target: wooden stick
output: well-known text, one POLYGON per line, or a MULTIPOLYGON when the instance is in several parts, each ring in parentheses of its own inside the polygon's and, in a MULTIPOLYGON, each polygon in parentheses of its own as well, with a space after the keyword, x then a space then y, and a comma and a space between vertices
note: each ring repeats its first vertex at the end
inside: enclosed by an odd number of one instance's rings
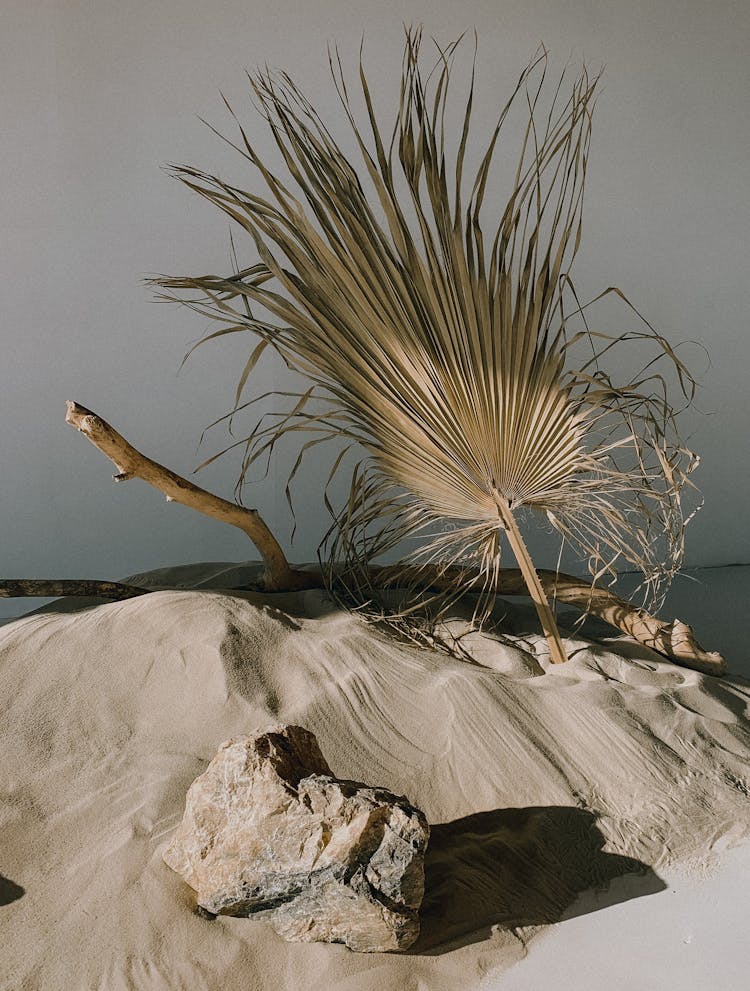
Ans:
POLYGON ((612 594, 609 590, 593 586, 573 577, 549 571, 540 573, 541 584, 560 602, 576 606, 619 629, 637 641, 683 666, 714 675, 724 675, 727 671, 727 663, 721 653, 704 650, 697 641, 690 626, 678 619, 668 622, 659 619, 612 594))
POLYGON ((180 503, 206 515, 241 529, 255 545, 265 565, 264 585, 267 590, 294 587, 295 580, 284 552, 256 509, 247 509, 204 490, 142 454, 128 442, 108 423, 95 413, 74 402, 67 402, 66 422, 81 432, 114 463, 118 471, 113 477, 117 481, 139 478, 161 491, 168 500, 180 503))
POLYGON ((0 583, 0 597, 83 596, 106 598, 116 600, 147 594, 151 589, 116 582, 91 580, 67 579, 2 579, 0 583))

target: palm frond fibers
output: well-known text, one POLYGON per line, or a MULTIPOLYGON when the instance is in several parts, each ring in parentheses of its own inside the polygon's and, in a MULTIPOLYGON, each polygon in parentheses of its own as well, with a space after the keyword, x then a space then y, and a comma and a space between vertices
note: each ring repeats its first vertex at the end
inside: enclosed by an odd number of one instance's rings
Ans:
POLYGON ((526 68, 488 135, 470 181, 465 178, 474 95, 473 70, 455 143, 446 132, 449 84, 458 42, 438 51, 426 72, 420 31, 407 30, 396 122, 386 133, 378 122, 361 60, 357 96, 364 108, 359 122, 338 53, 329 54, 332 76, 357 149, 354 163, 286 72, 262 70, 249 77, 256 104, 276 143, 287 176, 272 173, 239 120, 236 146, 266 190, 249 192, 190 166, 173 169, 179 180, 218 207, 252 238, 259 261, 230 275, 156 279, 174 297, 221 323, 209 338, 245 329, 258 338, 241 378, 234 409, 263 347, 270 346, 311 382, 282 416, 261 422, 244 441, 242 484, 250 467, 291 430, 311 431, 307 445, 342 439, 364 453, 352 472, 351 492, 323 543, 333 584, 366 599, 372 590, 373 562, 409 542, 403 575, 435 575, 442 604, 469 588, 479 593, 478 617, 492 600, 506 539, 523 573, 555 662, 566 660, 562 640, 518 526, 524 507, 544 515, 554 529, 586 558, 593 582, 616 575, 618 566, 640 570, 652 606, 681 564, 685 521, 681 498, 697 459, 679 440, 665 372, 675 376, 688 403, 696 383, 670 344, 639 317, 638 330, 611 336, 590 326, 569 279, 581 238, 583 195, 598 78, 584 72, 570 85, 564 74, 550 86, 546 51, 526 68), (507 117, 519 106, 525 118, 508 200, 500 212, 489 176, 507 117), (643 371, 621 384, 604 369, 604 360, 625 343, 650 348, 643 371))

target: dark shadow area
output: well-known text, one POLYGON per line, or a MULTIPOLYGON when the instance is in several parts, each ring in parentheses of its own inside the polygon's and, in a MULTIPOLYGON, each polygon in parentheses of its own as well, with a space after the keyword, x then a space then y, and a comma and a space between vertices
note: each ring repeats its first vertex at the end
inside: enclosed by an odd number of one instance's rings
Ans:
POLYGON ((598 828, 595 814, 572 807, 536 807, 487 811, 433 827, 425 861, 425 894, 421 912, 421 935, 409 954, 438 954, 488 938, 493 927, 508 929, 549 924, 619 902, 665 890, 666 885, 649 867, 632 858, 603 852, 605 840, 598 828), (614 886, 601 895, 573 905, 578 895, 590 889, 607 889, 611 880, 628 875, 627 883, 614 886))
POLYGON ((25 889, 11 880, 0 874, 0 906, 8 905, 15 901, 19 900, 25 893, 25 889))

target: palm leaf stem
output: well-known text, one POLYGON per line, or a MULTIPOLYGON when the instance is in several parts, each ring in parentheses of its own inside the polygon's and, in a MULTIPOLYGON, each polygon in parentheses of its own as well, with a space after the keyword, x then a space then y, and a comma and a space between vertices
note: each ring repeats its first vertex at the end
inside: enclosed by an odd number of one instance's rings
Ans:
POLYGON ((563 663, 568 659, 554 615, 543 589, 538 575, 509 503, 496 489, 494 495, 500 517, 509 543, 537 612, 543 632, 550 649, 550 656, 553 663, 563 663))

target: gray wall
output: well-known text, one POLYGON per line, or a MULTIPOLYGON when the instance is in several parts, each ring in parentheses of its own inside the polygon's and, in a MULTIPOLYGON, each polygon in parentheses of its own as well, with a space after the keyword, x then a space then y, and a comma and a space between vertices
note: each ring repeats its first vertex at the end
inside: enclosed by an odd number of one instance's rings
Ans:
MULTIPOLYGON (((255 121, 245 95, 243 71, 265 61, 288 68, 323 110, 336 114, 326 57, 326 41, 334 38, 353 59, 363 30, 369 74, 385 107, 391 106, 402 41, 402 21, 421 22, 443 42, 476 25, 479 32, 479 118, 487 120, 541 40, 550 48, 555 67, 584 58, 607 69, 595 125, 583 243, 575 277, 586 296, 616 281, 671 340, 694 339, 709 348, 710 368, 699 350, 687 351, 702 379, 699 407, 687 420, 692 445, 704 455, 698 480, 707 504, 688 534, 689 565, 749 562, 746 384, 748 365, 749 78, 750 7, 744 2, 590 0, 418 2, 199 0, 4 0, 0 28, 0 164, 0 334, 2 339, 0 457, 0 576, 116 577, 170 563, 252 557, 244 536, 165 501, 141 482, 113 485, 105 458, 63 423, 65 398, 74 398, 100 412, 145 451, 185 474, 202 458, 195 448, 202 428, 230 407, 242 342, 207 345, 177 374, 182 353, 205 331, 205 322, 176 307, 155 304, 140 279, 153 272, 188 273, 228 268, 228 226, 220 216, 159 170, 164 162, 188 162, 244 180, 240 161, 197 120, 196 114, 229 128, 218 91, 224 91, 248 121, 255 121)), ((324 523, 317 465, 298 486, 300 525, 293 557, 310 559, 324 523)), ((286 540, 290 526, 283 502, 283 462, 248 496, 286 540)), ((202 484, 231 496, 238 461, 230 457, 201 474, 202 484)), ((258 368, 258 382, 271 388, 281 379, 273 362, 258 368)), ((220 448, 227 435, 217 431, 202 448, 207 455, 220 448)))

